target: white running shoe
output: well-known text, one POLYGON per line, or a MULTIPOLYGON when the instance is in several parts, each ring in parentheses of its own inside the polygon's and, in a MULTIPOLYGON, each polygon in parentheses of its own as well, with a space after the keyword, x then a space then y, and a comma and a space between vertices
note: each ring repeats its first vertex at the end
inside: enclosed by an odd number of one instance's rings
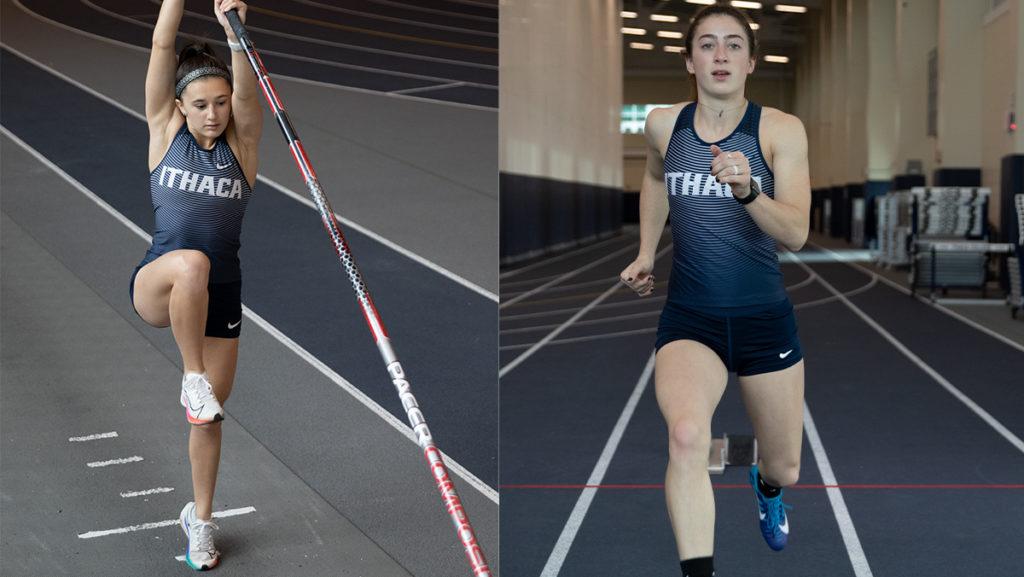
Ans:
POLYGON ((190 423, 200 425, 224 420, 224 411, 213 392, 212 387, 205 374, 186 373, 182 381, 181 404, 185 407, 187 419, 190 423))
POLYGON ((211 521, 204 521, 197 519, 195 506, 194 502, 188 502, 182 511, 179 518, 182 527, 188 539, 187 548, 185 558, 187 564, 196 571, 202 571, 212 569, 219 563, 219 553, 213 545, 212 531, 220 528, 211 521))

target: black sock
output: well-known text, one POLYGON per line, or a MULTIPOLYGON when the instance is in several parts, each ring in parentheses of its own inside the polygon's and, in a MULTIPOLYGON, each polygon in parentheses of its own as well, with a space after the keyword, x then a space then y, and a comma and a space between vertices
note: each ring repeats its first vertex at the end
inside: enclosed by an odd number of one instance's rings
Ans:
POLYGON ((758 486, 760 491, 762 495, 768 498, 773 498, 778 496, 781 492, 781 488, 773 486, 765 482, 759 471, 758 476, 758 486))
POLYGON ((713 556, 689 559, 681 561, 681 566, 683 577, 714 577, 713 562, 713 556))

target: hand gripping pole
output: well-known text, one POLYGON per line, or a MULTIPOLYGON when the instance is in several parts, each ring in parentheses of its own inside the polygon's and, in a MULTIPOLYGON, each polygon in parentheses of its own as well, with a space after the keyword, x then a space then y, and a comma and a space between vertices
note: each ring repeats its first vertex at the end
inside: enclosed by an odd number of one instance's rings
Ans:
POLYGON ((235 10, 230 10, 225 15, 240 42, 254 71, 268 103, 281 129, 342 265, 351 283, 364 316, 402 403, 418 443, 422 450, 445 507, 454 524, 457 536, 463 547, 475 577, 491 577, 491 572, 440 452, 436 447, 422 412, 419 408, 403 369, 393 349, 383 324, 354 261, 348 245, 335 219, 331 208, 299 139, 278 97, 264 66, 235 10))

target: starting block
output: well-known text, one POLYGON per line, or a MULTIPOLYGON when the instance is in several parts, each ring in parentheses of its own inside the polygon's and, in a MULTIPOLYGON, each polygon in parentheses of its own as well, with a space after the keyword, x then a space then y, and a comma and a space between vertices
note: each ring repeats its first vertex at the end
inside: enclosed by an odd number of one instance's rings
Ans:
POLYGON ((709 455, 708 470, 710 474, 723 474, 727 466, 751 466, 757 463, 758 453, 756 438, 750 435, 738 435, 730 436, 726 434, 719 438, 713 438, 709 455))

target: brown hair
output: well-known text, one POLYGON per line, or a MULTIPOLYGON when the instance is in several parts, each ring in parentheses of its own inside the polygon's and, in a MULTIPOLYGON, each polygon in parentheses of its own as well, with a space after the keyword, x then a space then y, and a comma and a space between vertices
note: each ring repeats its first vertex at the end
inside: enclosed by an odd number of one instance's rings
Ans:
POLYGON ((738 21, 745 30, 749 46, 750 57, 755 58, 757 54, 758 44, 756 36, 750 25, 751 21, 743 11, 726 4, 715 4, 706 6, 698 11, 692 20, 685 36, 685 44, 688 55, 692 54, 695 32, 699 25, 703 20, 712 16, 722 15, 731 17, 738 21))
MULTIPOLYGON (((230 72, 227 66, 221 59, 217 57, 208 43, 204 42, 200 43, 196 42, 185 46, 179 53, 175 79, 176 85, 187 75, 191 72, 203 68, 211 67, 223 70, 226 76, 230 79, 230 72)), ((227 84, 232 85, 229 79, 227 84)))

